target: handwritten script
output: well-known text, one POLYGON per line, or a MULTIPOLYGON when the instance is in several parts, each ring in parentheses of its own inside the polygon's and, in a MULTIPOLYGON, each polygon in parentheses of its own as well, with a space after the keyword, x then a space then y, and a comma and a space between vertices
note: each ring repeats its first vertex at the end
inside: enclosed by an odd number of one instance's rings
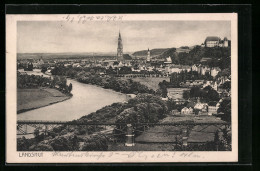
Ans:
POLYGON ((88 21, 104 21, 108 22, 115 21, 122 21, 124 16, 122 15, 92 15, 94 16, 90 15, 66 15, 68 16, 64 16, 61 18, 67 22, 72 23, 84 24, 88 21))
POLYGON ((165 152, 153 154, 154 153, 138 152, 134 152, 136 151, 132 152, 54 152, 52 153, 52 157, 56 157, 75 158, 73 157, 80 158, 92 158, 98 160, 100 160, 106 158, 115 158, 113 157, 120 158, 125 158, 130 159, 132 158, 145 160, 154 159, 165 159, 184 158, 204 158, 204 157, 199 155, 192 152, 182 152, 178 153, 174 152, 165 152))

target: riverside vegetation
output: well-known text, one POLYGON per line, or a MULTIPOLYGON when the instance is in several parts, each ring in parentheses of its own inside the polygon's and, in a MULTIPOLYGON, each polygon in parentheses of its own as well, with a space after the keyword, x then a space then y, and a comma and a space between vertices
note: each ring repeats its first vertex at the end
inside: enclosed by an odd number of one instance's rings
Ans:
POLYGON ((50 72, 54 75, 60 75, 69 77, 75 79, 81 83, 92 84, 100 86, 106 89, 112 89, 118 92, 127 93, 125 94, 129 94, 148 93, 153 94, 156 92, 153 90, 148 88, 148 87, 141 84, 130 79, 128 80, 121 80, 116 78, 112 76, 109 76, 103 77, 98 74, 104 69, 98 67, 86 68, 80 68, 64 67, 62 64, 61 66, 57 66, 50 72))
MULTIPOLYGON (((94 126, 81 127, 75 125, 68 128, 65 126, 60 126, 44 133, 39 130, 34 131, 35 138, 30 139, 22 138, 17 138, 17 150, 20 151, 107 151, 109 148, 110 142, 115 140, 117 141, 124 140, 125 136, 123 135, 119 135, 111 138, 108 134, 102 134, 101 131, 105 129, 101 127, 94 128, 94 126)), ((84 116, 79 119, 70 122, 83 124, 92 123, 108 123, 106 122, 124 123, 123 127, 128 123, 138 123, 151 122, 156 123, 160 120, 166 117, 169 111, 174 105, 169 102, 162 101, 159 96, 148 94, 139 94, 134 99, 130 99, 128 103, 116 103, 104 107, 88 115, 84 116)), ((196 148, 188 146, 186 149, 182 149, 181 142, 176 142, 176 144, 172 144, 173 150, 181 151, 186 150, 198 150, 205 151, 215 150, 214 142, 217 142, 219 146, 218 150, 230 150, 231 137, 226 130, 223 135, 224 139, 219 139, 217 132, 213 143, 210 142, 205 145, 197 145, 196 148)), ((134 136, 138 136, 143 131, 142 128, 135 128, 134 136)), ((113 133, 117 135, 121 132, 114 131, 113 133)), ((120 130, 125 132, 124 128, 120 130)), ((119 125, 116 129, 120 129, 119 125)))
MULTIPOLYGON (((100 131, 105 128, 100 128, 102 127, 94 129, 93 125, 86 128, 78 126, 70 126, 68 130, 65 126, 61 126, 50 130, 46 134, 38 130, 34 131, 35 138, 30 139, 22 138, 18 138, 17 147, 18 151, 27 151, 25 150, 34 151, 68 151, 72 150, 77 151, 93 151, 97 150, 104 151, 108 149, 109 138, 105 135, 100 134, 98 135, 93 134, 96 130, 100 131)), ((135 97, 137 98, 130 99, 128 103, 115 103, 111 105, 107 106, 88 115, 84 116, 77 120, 71 121, 74 123, 101 123, 108 122, 123 123, 128 124, 126 123, 156 122, 165 117, 169 110, 166 102, 162 101, 160 97, 155 95, 147 94, 140 94, 135 97)))
MULTIPOLYGON (((130 80, 121 80, 111 77, 101 77, 95 74, 83 70, 79 71, 73 68, 65 69, 65 66, 55 67, 52 71, 54 78, 59 78, 63 80, 66 76, 77 80, 83 83, 93 84, 125 93, 131 93, 138 94, 135 99, 131 99, 126 103, 114 103, 88 115, 84 116, 77 120, 71 121, 78 123, 102 123, 110 121, 111 122, 121 123, 144 122, 158 122, 161 118, 165 117, 168 111, 167 103, 161 100, 161 96, 155 95, 155 91, 137 82, 130 80), (55 75, 59 75, 59 77, 55 77, 55 75)), ((72 125, 68 130, 65 126, 61 126, 50 130, 46 134, 37 129, 34 132, 35 138, 27 139, 24 137, 17 139, 17 147, 18 151, 27 151, 25 150, 34 151, 67 151, 71 150, 78 151, 84 151, 107 150, 108 146, 108 138, 104 135, 93 135, 94 131, 101 130, 104 128, 99 128, 95 129, 89 125, 88 129, 72 125)), ((48 79, 44 82, 48 85, 55 86, 51 80, 48 79)), ((42 77, 39 81, 33 81, 33 83, 42 83, 41 79, 46 79, 42 77)), ((24 83, 20 85, 28 85, 24 83)), ((64 86, 65 81, 62 82, 64 86)))
POLYGON ((72 95, 70 93, 72 89, 72 84, 68 85, 67 86, 67 81, 66 77, 62 76, 53 76, 53 80, 49 77, 45 77, 37 75, 35 75, 21 74, 18 70, 17 75, 17 87, 18 89, 31 88, 47 87, 51 88, 55 88, 62 92, 63 93, 72 95))
MULTIPOLYGON (((115 123, 124 123, 125 125, 128 123, 142 123, 147 122, 156 123, 160 120, 166 117, 170 110, 182 108, 174 103, 172 100, 164 101, 161 98, 161 92, 152 90, 141 84, 130 79, 128 80, 121 80, 110 76, 106 77, 103 77, 98 74, 98 69, 94 69, 70 68, 66 68, 63 66, 57 66, 52 71, 52 75, 66 76, 77 80, 82 83, 93 84, 108 88, 124 93, 130 93, 137 94, 136 98, 131 99, 126 103, 116 103, 104 107, 88 115, 84 116, 79 119, 70 121, 74 123, 108 123, 106 122, 115 123)), ((96 133, 105 129, 101 127, 94 128, 93 126, 82 127, 80 126, 71 126, 68 128, 65 126, 60 126, 48 131, 46 133, 36 129, 34 132, 35 138, 30 139, 22 138, 17 138, 17 150, 20 151, 104 151, 108 150, 109 142, 111 138, 104 134, 96 133)), ((114 139, 120 139, 125 138, 124 136, 119 136, 114 139)), ((142 131, 141 128, 135 128, 135 130, 142 131)), ((117 134, 116 130, 114 133, 117 134)))

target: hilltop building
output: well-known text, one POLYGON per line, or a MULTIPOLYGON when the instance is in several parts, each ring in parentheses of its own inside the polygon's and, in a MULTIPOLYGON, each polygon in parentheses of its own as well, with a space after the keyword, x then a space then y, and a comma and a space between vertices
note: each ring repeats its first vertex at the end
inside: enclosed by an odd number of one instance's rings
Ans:
POLYGON ((211 36, 212 37, 208 37, 206 38, 204 43, 206 47, 217 47, 218 46, 221 39, 219 37, 211 36))
POLYGON ((207 47, 229 47, 229 42, 226 36, 222 41, 219 37, 214 36, 210 36, 206 38, 204 42, 205 43, 201 45, 207 47))
POLYGON ((123 45, 121 35, 119 30, 118 44, 117 53, 117 61, 122 61, 123 59, 123 45))

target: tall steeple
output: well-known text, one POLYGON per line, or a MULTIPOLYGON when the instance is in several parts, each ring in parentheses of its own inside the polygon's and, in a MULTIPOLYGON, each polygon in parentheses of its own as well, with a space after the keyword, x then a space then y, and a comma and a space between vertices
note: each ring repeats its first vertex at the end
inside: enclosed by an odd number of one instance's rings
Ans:
POLYGON ((150 62, 150 51, 148 47, 147 56, 147 57, 146 61, 149 62, 150 62))
POLYGON ((122 61, 123 59, 123 47, 121 35, 119 30, 118 44, 117 53, 117 59, 118 61, 122 61))
POLYGON ((119 39, 121 39, 120 29, 119 32, 119 39))

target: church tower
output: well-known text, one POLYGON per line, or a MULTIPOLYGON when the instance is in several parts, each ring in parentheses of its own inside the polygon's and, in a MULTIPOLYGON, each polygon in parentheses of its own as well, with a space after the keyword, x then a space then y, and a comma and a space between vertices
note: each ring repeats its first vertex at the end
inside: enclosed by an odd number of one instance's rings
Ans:
POLYGON ((122 61, 123 59, 123 47, 121 35, 119 30, 118 44, 117 53, 117 59, 118 61, 122 61))
POLYGON ((228 40, 226 36, 223 41, 224 41, 224 45, 222 46, 227 47, 228 47, 228 40))
POLYGON ((146 62, 150 62, 150 51, 148 47, 147 56, 146 62))

